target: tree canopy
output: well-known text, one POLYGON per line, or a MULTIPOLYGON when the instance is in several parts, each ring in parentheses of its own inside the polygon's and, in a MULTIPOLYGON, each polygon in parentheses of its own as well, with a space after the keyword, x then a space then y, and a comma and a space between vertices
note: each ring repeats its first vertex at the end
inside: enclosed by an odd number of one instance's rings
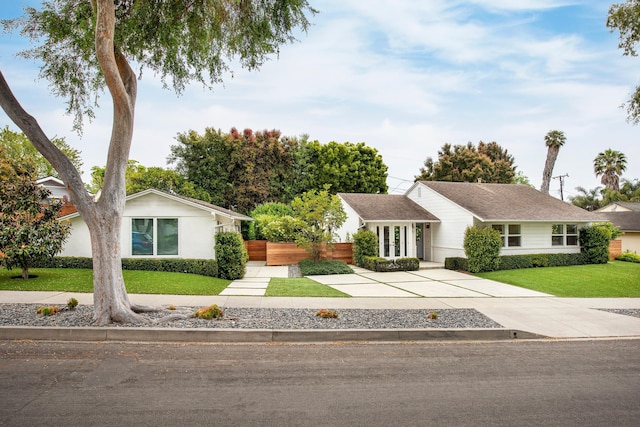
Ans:
POLYGON ((614 191, 619 191, 619 177, 626 169, 626 165, 627 161, 626 156, 622 152, 610 149, 607 149, 597 155, 593 162, 595 175, 601 177, 601 183, 608 189, 614 191))
POLYGON ((356 144, 331 142, 325 145, 317 141, 307 141, 306 137, 296 138, 283 136, 278 130, 267 130, 256 132, 246 128, 241 134, 235 127, 228 133, 208 127, 202 135, 192 130, 177 136, 178 145, 171 146, 170 164, 175 164, 176 171, 183 175, 196 186, 210 194, 212 202, 221 206, 247 212, 264 202, 278 202, 287 203, 306 191, 325 189, 328 185, 330 193, 344 192, 387 193, 387 167, 376 150, 361 142, 356 144))
POLYGON ((445 144, 438 152, 438 160, 428 157, 424 163, 424 167, 420 169, 420 175, 416 176, 414 180, 465 182, 475 182, 479 179, 487 183, 512 183, 515 178, 515 171, 514 158, 508 151, 495 142, 486 143, 479 141, 477 148, 471 141, 466 145, 457 145, 445 144))
MULTIPOLYGON (((637 48, 640 41, 640 0, 627 0, 626 3, 613 4, 609 10, 606 24, 611 32, 619 30, 619 42, 618 47, 623 50, 623 55, 628 56, 638 56, 637 48)), ((629 121, 634 124, 640 123, 640 84, 635 89, 626 105, 629 121)))
POLYGON ((570 198, 571 203, 589 211, 593 211, 618 201, 627 202, 640 202, 640 179, 627 180, 623 178, 619 190, 611 190, 607 188, 597 187, 593 189, 586 189, 582 187, 577 187, 578 195, 570 198))
MULTIPOLYGON (((58 174, 50 163, 36 149, 26 136, 21 132, 16 132, 11 130, 6 126, 0 130, 0 145, 3 146, 10 157, 16 159, 31 159, 35 165, 35 169, 34 173, 38 179, 50 176, 58 177, 58 174)), ((57 147, 68 157, 79 172, 83 165, 81 157, 81 152, 67 144, 64 138, 53 138, 52 142, 57 147)))

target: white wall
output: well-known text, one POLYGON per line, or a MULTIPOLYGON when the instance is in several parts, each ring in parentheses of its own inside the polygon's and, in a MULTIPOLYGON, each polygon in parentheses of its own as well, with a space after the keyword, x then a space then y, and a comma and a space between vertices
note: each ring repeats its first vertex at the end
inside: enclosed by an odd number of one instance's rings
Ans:
MULTIPOLYGON (((519 224, 521 227, 521 247, 503 247, 501 251, 501 255, 514 255, 531 254, 554 253, 580 253, 580 245, 572 246, 552 246, 552 225, 561 223, 562 222, 546 223, 539 222, 531 223, 506 222, 501 224, 519 224)), ((490 226, 497 223, 479 223, 480 226, 490 226)), ((579 229, 588 224, 586 223, 577 223, 579 229)), ((577 224, 574 222, 571 224, 577 224)))
MULTIPOLYGON (((216 222, 231 224, 233 222, 230 218, 212 215, 210 211, 191 206, 156 194, 151 193, 146 195, 127 201, 122 221, 121 236, 121 251, 123 257, 132 257, 131 238, 131 228, 132 218, 178 218, 178 234, 179 244, 178 255, 157 256, 157 257, 210 259, 214 259, 214 238, 216 222)), ((72 220, 72 229, 70 237, 59 256, 74 256, 91 257, 90 237, 87 226, 79 216, 72 220)), ((153 256, 145 255, 140 257, 147 258, 153 256)))
POLYGON ((342 203, 342 207, 347 215, 347 219, 344 223, 336 232, 338 236, 339 242, 347 242, 347 235, 352 236, 359 231, 360 223, 360 219, 358 215, 344 200, 340 199, 342 203))
POLYGON ((463 243, 465 230, 468 226, 473 225, 473 216, 468 212, 450 201, 438 193, 422 185, 418 184, 411 189, 407 196, 412 200, 437 217, 441 222, 431 223, 431 242, 433 261, 438 262, 443 262, 446 257, 464 257, 463 243))

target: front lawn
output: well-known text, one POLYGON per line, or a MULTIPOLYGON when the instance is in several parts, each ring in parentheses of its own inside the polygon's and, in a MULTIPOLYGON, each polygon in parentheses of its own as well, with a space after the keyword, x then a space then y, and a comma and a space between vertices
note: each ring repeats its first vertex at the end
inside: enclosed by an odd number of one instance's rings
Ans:
POLYGON ((265 294, 267 296, 308 297, 347 297, 350 296, 326 285, 317 282, 305 277, 300 278, 272 278, 269 283, 268 287, 265 294))
MULTIPOLYGON (((218 295, 231 282, 227 280, 200 275, 180 273, 124 270, 123 275, 127 292, 134 294, 204 295, 218 295)), ((92 293, 93 289, 92 279, 93 275, 91 269, 57 269, 35 268, 29 270, 29 275, 38 277, 26 280, 12 277, 20 276, 20 268, 9 271, 5 269, 0 270, 0 290, 37 291, 54 291, 69 292, 92 293)))
POLYGON ((480 277, 562 297, 578 297, 583 298, 606 297, 640 297, 640 264, 625 262, 615 261, 604 264, 558 267, 536 268, 497 271, 476 274, 480 277))

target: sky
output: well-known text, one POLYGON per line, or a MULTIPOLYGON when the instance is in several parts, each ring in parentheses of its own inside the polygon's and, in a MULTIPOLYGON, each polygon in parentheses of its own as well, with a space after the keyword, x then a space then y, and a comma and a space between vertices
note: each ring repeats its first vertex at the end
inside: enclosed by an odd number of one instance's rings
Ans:
MULTIPOLYGON (((588 189, 601 185, 593 170, 593 159, 608 147, 626 154, 628 168, 621 178, 640 179, 640 127, 628 123, 623 105, 640 81, 640 58, 623 56, 618 46, 618 32, 610 33, 605 24, 610 3, 600 0, 428 0, 308 0, 320 13, 310 18, 313 27, 298 36, 299 42, 282 47, 278 56, 265 63, 259 71, 248 72, 238 67, 211 91, 194 82, 180 97, 165 88, 148 69, 139 82, 134 136, 130 157, 145 166, 171 167, 166 163, 177 134, 193 130, 202 134, 207 126, 227 132, 232 128, 279 129, 286 137, 307 134, 312 141, 362 142, 378 150, 388 168, 389 193, 401 194, 410 187, 428 156, 435 159, 444 143, 460 144, 496 141, 514 157, 517 168, 539 189, 547 150, 543 138, 549 130, 562 130, 566 137, 552 175, 564 176, 564 199, 577 194, 578 185, 588 189)), ((112 121, 111 101, 108 95, 101 96, 95 120, 85 123, 82 137, 72 130, 72 117, 65 115, 65 100, 52 96, 47 81, 38 79, 39 64, 14 56, 30 44, 16 32, 0 36, 0 68, 22 106, 35 117, 49 137, 62 137, 82 154, 85 179, 93 166, 104 166, 112 121)), ((38 1, 1 2, 0 20, 20 16, 24 5, 38 6, 38 1)), ((550 194, 560 198, 560 179, 552 179, 550 194)), ((19 130, 2 111, 0 125, 19 130)))

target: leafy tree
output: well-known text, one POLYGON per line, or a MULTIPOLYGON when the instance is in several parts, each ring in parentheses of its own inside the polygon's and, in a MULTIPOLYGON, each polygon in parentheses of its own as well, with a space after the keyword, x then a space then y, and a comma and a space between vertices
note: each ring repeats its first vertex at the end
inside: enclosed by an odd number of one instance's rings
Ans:
POLYGON ((327 189, 321 191, 313 190, 304 193, 299 197, 296 198, 290 203, 296 217, 302 221, 303 225, 296 239, 296 244, 309 252, 316 263, 320 260, 322 249, 324 245, 330 245, 335 239, 335 231, 343 224, 346 219, 346 214, 342 206, 342 202, 338 196, 330 194, 327 189))
POLYGON ((555 163, 560 149, 566 142, 566 137, 562 131, 555 130, 551 130, 544 136, 545 143, 548 149, 545 163, 543 171, 542 182, 540 191, 545 194, 549 194, 549 188, 555 163))
MULTIPOLYGON (((37 150, 24 133, 11 131, 7 125, 0 132, 0 145, 4 147, 9 156, 15 159, 30 159, 34 161, 36 169, 34 173, 37 178, 43 178, 49 176, 59 177, 57 173, 53 167, 37 150)), ((71 147, 63 138, 52 138, 51 142, 67 156, 78 171, 80 171, 83 165, 80 151, 71 147)))
POLYGON ((533 188, 533 186, 530 182, 529 178, 521 171, 517 171, 515 175, 512 182, 514 184, 519 184, 526 185, 533 188))
POLYGON ((386 193, 388 189, 386 182, 388 168, 384 163, 382 158, 375 148, 370 147, 362 142, 355 144, 348 142, 343 143, 333 142, 322 144, 317 141, 312 141, 301 146, 300 159, 302 163, 298 165, 302 171, 301 175, 304 179, 304 191, 317 190, 319 191, 330 185, 329 191, 333 194, 341 192, 350 193, 386 193))
MULTIPOLYGON (((611 32, 619 30, 619 42, 618 47, 623 50, 623 55, 628 56, 638 56, 636 49, 640 39, 640 0, 627 0, 626 3, 614 4, 610 7, 606 24, 611 32)), ((637 86, 626 105, 629 121, 634 124, 640 123, 640 86, 637 86)))
MULTIPOLYGON (((146 167, 133 160, 129 160, 125 175, 126 187, 126 194, 128 195, 137 193, 152 188, 187 197, 198 199, 206 202, 210 202, 210 196, 204 190, 197 188, 182 175, 175 171, 159 167, 146 167)), ((102 188, 106 167, 93 166, 91 170, 91 175, 92 181, 89 190, 95 194, 102 188)))
POLYGON ((619 191, 619 177, 626 169, 626 165, 627 161, 626 157, 622 152, 610 149, 606 149, 605 151, 599 153, 594 160, 594 172, 596 176, 601 176, 601 183, 608 189, 614 191, 619 191))
POLYGON ((420 169, 420 174, 414 180, 466 182, 475 182, 479 179, 487 183, 509 183, 513 182, 515 175, 514 157, 495 142, 486 143, 479 141, 477 149, 471 141, 466 145, 457 145, 445 144, 438 152, 438 160, 434 161, 433 157, 428 157, 424 163, 424 167, 420 169))
POLYGON ((278 130, 255 132, 247 128, 241 133, 234 128, 227 134, 212 128, 207 128, 202 136, 192 130, 177 136, 179 144, 171 147, 170 163, 175 163, 177 171, 185 176, 198 187, 210 194, 213 203, 247 213, 257 205, 268 201, 287 202, 295 195, 291 189, 296 180, 294 173, 292 152, 297 144, 297 140, 281 136, 278 130))
POLYGON ((29 267, 43 258, 52 257, 59 252, 70 231, 69 223, 56 220, 62 208, 61 201, 48 202, 51 194, 47 189, 36 184, 35 171, 35 163, 29 159, 15 159, 0 145, 0 257, 4 266, 10 269, 16 266, 22 269, 22 278, 27 280, 29 267))
POLYGON ((576 206, 580 207, 588 211, 594 211, 602 207, 602 200, 600 199, 601 191, 602 191, 601 187, 597 187, 593 189, 588 190, 580 186, 575 188, 579 193, 578 195, 569 198, 572 204, 576 206))
POLYGON ((88 227, 91 236, 94 273, 94 292, 95 324, 102 325, 114 322, 143 322, 148 320, 135 313, 146 309, 129 303, 122 276, 120 246, 121 225, 126 193, 125 174, 132 139, 137 91, 137 76, 129 63, 134 62, 139 69, 150 69, 179 94, 193 79, 208 87, 220 82, 232 63, 251 69, 257 69, 272 54, 276 54, 280 45, 294 40, 292 33, 298 29, 307 30, 309 23, 304 13, 316 13, 305 0, 287 0, 267 2, 196 0, 188 2, 161 0, 151 2, 99 0, 52 0, 43 4, 42 10, 26 7, 26 17, 2 22, 6 30, 20 28, 22 35, 42 43, 22 53, 24 57, 42 61, 41 76, 49 80, 55 94, 67 98, 68 112, 74 114, 76 128, 80 129, 83 116, 92 117, 98 93, 106 87, 113 101, 114 118, 101 197, 97 201, 86 191, 79 172, 70 160, 49 139, 33 117, 24 110, 12 93, 3 76, 0 72, 0 103, 7 114, 25 134, 43 156, 51 163, 70 190, 75 205, 88 227))
MULTIPOLYGON (((293 209, 287 204, 274 202, 270 202, 259 205, 251 211, 249 215, 255 220, 250 222, 248 236, 250 240, 269 240, 263 232, 264 228, 269 224, 284 216, 292 217, 294 214, 293 209)), ((270 240, 273 241, 282 241, 280 240, 270 240)))

